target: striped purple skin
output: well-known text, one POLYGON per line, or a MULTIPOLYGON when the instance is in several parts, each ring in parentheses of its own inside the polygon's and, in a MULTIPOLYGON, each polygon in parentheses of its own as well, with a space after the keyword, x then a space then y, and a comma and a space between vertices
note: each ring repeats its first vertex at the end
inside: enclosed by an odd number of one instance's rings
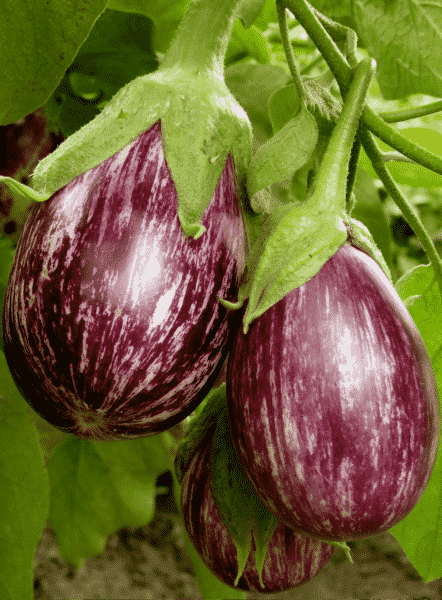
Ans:
MULTIPOLYGON (((229 533, 222 521, 210 490, 210 474, 209 470, 211 443, 197 451, 182 481, 181 496, 181 506, 186 530, 196 550, 207 567, 221 580, 233 588, 237 573, 237 551, 229 533)), ((307 582, 322 569, 334 553, 335 546, 302 535, 280 523, 274 531, 267 550, 262 574, 262 578, 265 588, 261 587, 255 565, 255 544, 252 536, 252 547, 244 571, 237 584, 237 589, 264 592, 277 592, 286 590, 307 582)))
POLYGON ((229 360, 227 378, 227 396, 234 443, 242 465, 261 500, 280 520, 306 534, 324 540, 337 541, 368 537, 386 531, 406 516, 423 493, 434 465, 439 437, 439 403, 432 366, 422 339, 406 308, 383 272, 371 257, 347 244, 331 258, 314 278, 290 293, 251 324, 248 334, 237 333, 229 360))
POLYGON ((229 157, 212 199, 200 222, 208 229, 199 239, 185 238, 177 214, 177 195, 163 154, 160 123, 157 123, 112 157, 74 180, 52 196, 48 201, 34 204, 18 246, 5 298, 3 319, 5 355, 15 382, 29 404, 52 425, 80 437, 106 441, 138 438, 163 431, 183 419, 200 403, 214 382, 228 350, 230 316, 217 300, 217 295, 236 301, 239 278, 244 269, 246 257, 246 239, 233 165, 229 157))

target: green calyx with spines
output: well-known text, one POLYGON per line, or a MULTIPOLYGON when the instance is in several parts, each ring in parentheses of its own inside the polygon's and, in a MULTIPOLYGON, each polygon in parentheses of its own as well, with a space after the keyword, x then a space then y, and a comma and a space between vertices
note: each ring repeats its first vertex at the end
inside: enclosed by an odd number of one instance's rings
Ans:
POLYGON ((179 28, 175 39, 157 71, 137 78, 119 90, 99 115, 71 136, 38 164, 33 174, 32 189, 3 176, 0 180, 15 191, 32 200, 46 200, 76 177, 101 163, 123 148, 160 120, 165 158, 177 191, 178 201, 178 214, 185 235, 197 238, 205 231, 200 220, 213 195, 229 154, 234 160, 238 182, 243 178, 251 155, 252 139, 251 125, 245 112, 230 93, 223 79, 223 62, 239 0, 193 0, 179 28))

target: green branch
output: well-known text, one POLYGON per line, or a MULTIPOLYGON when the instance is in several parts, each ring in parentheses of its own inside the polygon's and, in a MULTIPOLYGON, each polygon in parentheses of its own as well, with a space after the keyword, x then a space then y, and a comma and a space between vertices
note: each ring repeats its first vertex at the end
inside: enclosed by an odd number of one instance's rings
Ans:
MULTIPOLYGON (((319 20, 306 0, 285 0, 285 5, 299 21, 320 51, 337 81, 344 99, 352 78, 352 70, 335 43, 319 20)), ((442 159, 428 151, 424 148, 408 140, 366 106, 362 118, 363 122, 369 130, 386 143, 409 158, 427 168, 442 175, 442 159)))
POLYGON ((284 4, 284 0, 276 0, 276 8, 283 47, 288 65, 294 84, 296 88, 299 100, 301 106, 305 104, 305 93, 298 65, 294 56, 293 49, 289 37, 289 30, 286 10, 284 4))
POLYGON ((431 238, 422 223, 414 207, 401 192, 386 167, 384 159, 372 135, 365 127, 360 127, 361 140, 365 150, 372 162, 373 167, 384 185, 388 193, 395 202, 402 212, 405 218, 417 236, 433 266, 442 297, 442 262, 438 254, 431 238))
POLYGON ((442 111, 442 101, 438 101, 425 105, 400 111, 386 112, 380 113, 380 117, 386 122, 391 123, 401 122, 417 118, 442 111))
POLYGON ((160 65, 160 71, 170 68, 176 69, 178 64, 184 68, 192 68, 196 71, 206 69, 218 73, 222 77, 224 66, 224 60, 235 17, 235 10, 240 0, 192 0, 167 53, 160 65))

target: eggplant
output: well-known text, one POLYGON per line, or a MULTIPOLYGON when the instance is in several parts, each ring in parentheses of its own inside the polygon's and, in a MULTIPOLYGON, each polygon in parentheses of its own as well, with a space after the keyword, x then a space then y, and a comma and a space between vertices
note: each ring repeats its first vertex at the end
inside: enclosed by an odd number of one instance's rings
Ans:
POLYGON ((229 312, 216 300, 219 295, 235 299, 246 259, 246 237, 234 161, 229 155, 213 196, 201 220, 207 231, 198 239, 184 237, 177 213, 177 193, 164 157, 160 120, 124 148, 100 164, 75 178, 46 201, 33 206, 18 245, 4 300, 3 324, 5 356, 16 385, 32 408, 55 427, 79 437, 105 441, 137 438, 161 432, 184 419, 204 398, 214 383, 226 356, 231 332, 229 312))
POLYGON ((349 244, 344 244, 313 278, 288 294, 254 321, 246 335, 241 330, 237 332, 229 358, 227 377, 227 401, 233 440, 241 464, 261 500, 278 519, 302 533, 322 540, 339 541, 369 537, 386 531, 405 517, 417 503, 427 485, 437 454, 440 422, 438 394, 430 358, 412 318, 383 271, 369 255, 349 244))
POLYGON ((280 592, 305 583, 316 575, 329 561, 335 550, 334 546, 305 536, 280 523, 276 527, 269 542, 262 572, 263 589, 260 584, 258 572, 255 563, 255 543, 252 535, 252 546, 243 572, 235 586, 235 579, 238 571, 237 550, 228 530, 222 520, 211 491, 210 482, 210 455, 212 444, 208 443, 199 447, 183 477, 181 491, 181 508, 186 532, 204 563, 221 581, 228 585, 242 590, 264 592, 280 592))

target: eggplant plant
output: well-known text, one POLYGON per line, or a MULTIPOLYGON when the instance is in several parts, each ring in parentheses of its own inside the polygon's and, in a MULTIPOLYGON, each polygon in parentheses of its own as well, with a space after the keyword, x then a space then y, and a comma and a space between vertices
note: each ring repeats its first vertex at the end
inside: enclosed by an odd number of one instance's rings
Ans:
MULTIPOLYGON (((3 55, 0 124, 10 125, 41 106, 53 129, 59 124, 67 139, 37 165, 28 188, 29 164, 1 171, 0 181, 13 191, 0 202, 5 234, 15 240, 0 239, 0 302, 2 309, 0 356, 0 471, 2 479, 0 530, 0 587, 9 598, 31 598, 35 549, 49 519, 64 560, 76 569, 105 547, 106 536, 122 527, 144 527, 153 516, 163 474, 174 469, 174 489, 202 598, 232 598, 284 591, 310 581, 327 564, 336 547, 351 556, 346 541, 391 531, 425 582, 442 576, 438 550, 440 527, 439 385, 442 371, 441 330, 442 263, 417 208, 394 182, 441 188, 442 174, 437 116, 428 129, 389 125, 440 112, 440 102, 417 107, 414 98, 401 105, 403 97, 417 93, 440 97, 440 82, 433 69, 421 67, 438 46, 430 7, 422 5, 420 21, 408 10, 377 2, 377 14, 394 34, 386 41, 372 23, 372 7, 359 1, 354 31, 330 18, 348 13, 348 2, 322 3, 323 14, 304 0, 176 0, 169 2, 114 0, 48 2, 9 2, 0 26, 3 55), (377 83, 385 99, 399 100, 395 111, 376 114, 365 100, 376 68, 372 56, 381 59, 377 83), (410 227, 395 245, 395 225, 388 222, 393 201, 410 227), (422 247, 432 263, 401 273, 409 259, 423 262, 422 247), (353 208, 379 242, 384 258, 364 225, 352 218, 353 208), (413 142, 426 142, 431 130, 435 154, 413 142), (28 405, 62 433, 36 419, 28 405), (387 145, 385 155, 377 148, 374 135, 387 145), (23 231, 21 221, 32 203, 23 231), (419 243, 408 243, 413 231, 419 243)), ((28 130, 16 145, 38 160, 28 130)), ((428 223, 438 223, 438 206, 427 195, 428 223)), ((5 130, 6 155, 14 154, 11 133, 5 130)), ((377 96, 376 107, 391 109, 377 96)))

